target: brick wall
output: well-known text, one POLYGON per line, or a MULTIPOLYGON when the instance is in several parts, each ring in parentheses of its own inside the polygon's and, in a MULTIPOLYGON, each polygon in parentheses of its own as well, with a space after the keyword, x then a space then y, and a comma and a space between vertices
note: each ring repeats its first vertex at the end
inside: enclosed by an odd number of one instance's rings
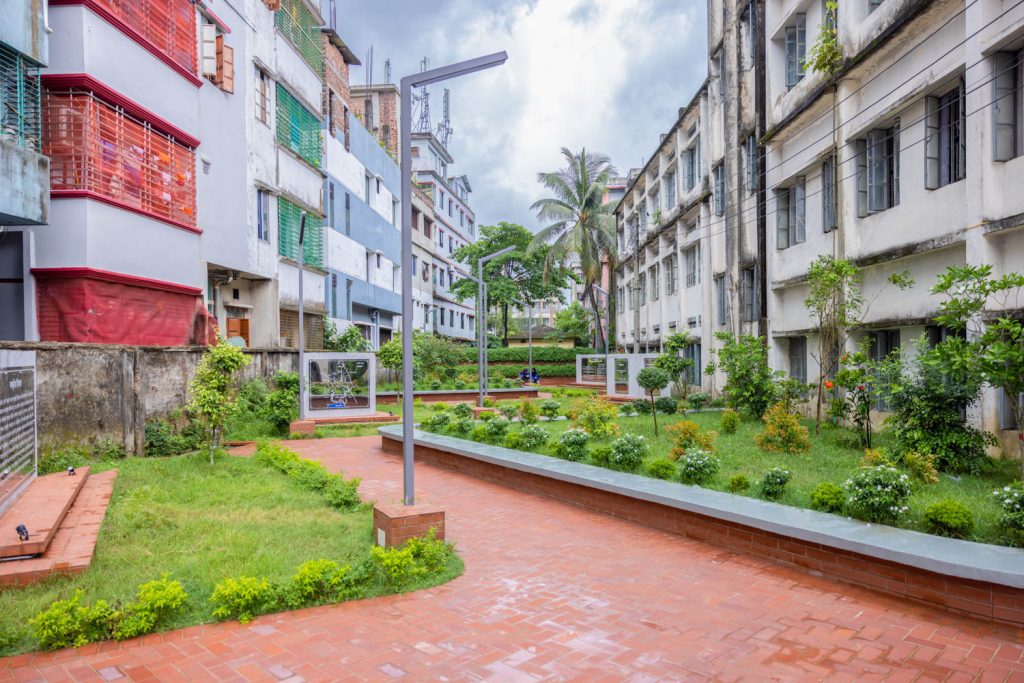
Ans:
MULTIPOLYGON (((414 449, 417 460, 440 466, 511 488, 553 499, 765 559, 899 597, 903 599, 978 618, 1024 626, 1024 590, 945 575, 820 544, 801 540, 643 500, 504 467, 417 444, 414 449)), ((385 452, 400 454, 402 445, 400 441, 382 438, 385 452)))
POLYGON ((350 70, 341 53, 335 46, 331 44, 326 34, 322 34, 324 57, 324 85, 322 97, 322 104, 324 115, 330 114, 329 130, 332 135, 339 133, 347 140, 348 134, 348 122, 344 112, 346 107, 351 111, 355 111, 351 98, 350 87, 350 70))
POLYGON ((395 85, 372 85, 368 86, 357 86, 351 90, 352 110, 360 118, 367 130, 384 143, 385 147, 394 156, 398 156, 399 144, 399 94, 395 85), (368 102, 372 112, 372 120, 367 114, 368 102))

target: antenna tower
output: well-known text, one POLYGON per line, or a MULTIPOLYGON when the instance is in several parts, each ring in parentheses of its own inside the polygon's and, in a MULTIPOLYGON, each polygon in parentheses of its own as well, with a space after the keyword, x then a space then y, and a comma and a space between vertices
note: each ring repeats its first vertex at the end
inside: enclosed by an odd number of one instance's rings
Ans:
POLYGON ((450 119, 450 90, 445 88, 443 98, 443 117, 437 128, 436 135, 443 146, 447 148, 453 132, 450 119))
MULTIPOLYGON (((425 85, 420 88, 420 93, 417 99, 419 106, 419 118, 414 132, 421 133, 429 133, 432 129, 429 104, 429 93, 425 85)), ((427 71, 429 67, 429 60, 425 56, 421 61, 421 73, 427 71)))

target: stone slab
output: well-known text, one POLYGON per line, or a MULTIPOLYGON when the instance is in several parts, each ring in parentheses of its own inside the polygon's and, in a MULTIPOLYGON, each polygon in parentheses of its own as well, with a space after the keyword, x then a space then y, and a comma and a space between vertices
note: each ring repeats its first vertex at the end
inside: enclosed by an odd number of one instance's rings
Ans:
POLYGON ((78 468, 76 475, 70 476, 64 471, 37 477, 0 517, 0 558, 6 558, 40 554, 46 550, 76 498, 89 477, 90 468, 78 468), (20 541, 14 529, 23 523, 29 531, 29 541, 20 541))

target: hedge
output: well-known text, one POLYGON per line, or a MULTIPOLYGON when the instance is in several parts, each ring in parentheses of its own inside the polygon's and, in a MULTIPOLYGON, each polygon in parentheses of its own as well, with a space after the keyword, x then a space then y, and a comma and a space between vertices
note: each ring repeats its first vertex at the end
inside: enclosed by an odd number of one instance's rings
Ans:
MULTIPOLYGON (((536 346, 533 349, 533 361, 550 362, 575 363, 576 356, 582 354, 593 354, 597 353, 594 349, 586 348, 571 348, 536 346)), ((495 362, 529 362, 529 346, 520 347, 504 347, 488 349, 488 360, 495 362)), ((472 362, 477 360, 477 348, 466 347, 462 350, 464 362, 472 362)))
MULTIPOLYGON (((574 363, 562 363, 558 364, 534 365, 539 377, 575 377, 576 367, 574 363)), ((521 365, 504 365, 500 366, 490 365, 489 370, 491 377, 504 377, 513 378, 518 377, 519 373, 526 365, 526 361, 521 365)), ((466 373, 476 375, 479 366, 475 363, 460 365, 456 368, 459 374, 466 373)))

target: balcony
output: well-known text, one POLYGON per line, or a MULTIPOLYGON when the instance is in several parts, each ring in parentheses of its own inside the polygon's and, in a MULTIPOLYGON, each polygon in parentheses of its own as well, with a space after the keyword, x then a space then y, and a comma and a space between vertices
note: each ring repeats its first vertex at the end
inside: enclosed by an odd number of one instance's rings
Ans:
POLYGON ((135 0, 92 0, 91 5, 101 14, 135 33, 132 37, 163 58, 181 72, 194 76, 198 73, 196 16, 194 4, 177 0, 148 0, 142 3, 135 0))

